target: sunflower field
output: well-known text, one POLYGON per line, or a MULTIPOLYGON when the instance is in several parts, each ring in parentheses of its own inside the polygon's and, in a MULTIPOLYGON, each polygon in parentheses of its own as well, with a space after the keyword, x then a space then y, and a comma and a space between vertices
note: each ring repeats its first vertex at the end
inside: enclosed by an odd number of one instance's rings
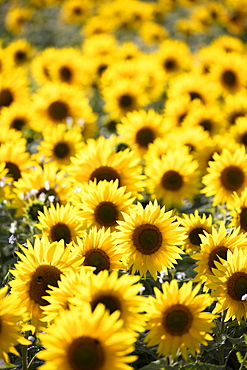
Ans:
POLYGON ((0 321, 0 369, 33 370, 180 370, 247 370, 247 7, 245 0, 0 0, 0 321))

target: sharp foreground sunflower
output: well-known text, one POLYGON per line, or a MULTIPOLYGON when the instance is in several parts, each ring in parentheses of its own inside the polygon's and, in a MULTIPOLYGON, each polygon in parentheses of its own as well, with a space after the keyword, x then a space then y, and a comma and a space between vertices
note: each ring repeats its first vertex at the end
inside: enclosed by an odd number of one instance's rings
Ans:
POLYGON ((111 314, 116 311, 120 311, 120 319, 123 320, 123 330, 139 333, 145 331, 146 321, 147 319, 144 313, 146 309, 146 297, 139 295, 142 284, 138 283, 140 277, 124 274, 119 277, 118 272, 114 271, 109 274, 107 270, 101 272, 97 275, 91 275, 88 280, 88 284, 77 284, 74 290, 74 296, 69 301, 79 308, 84 306, 88 301, 94 311, 98 304, 103 304, 109 312, 111 314))
POLYGON ((202 181, 205 186, 201 191, 203 193, 208 197, 213 196, 213 205, 221 204, 226 203, 230 203, 233 198, 233 191, 240 195, 243 190, 247 185, 247 155, 245 151, 245 146, 240 146, 242 147, 237 147, 235 151, 233 152, 225 148, 224 147, 221 154, 215 153, 213 156, 213 161, 209 162, 208 172, 202 179, 202 181))
POLYGON ((137 360, 136 356, 128 356, 134 349, 135 336, 131 333, 119 331, 122 327, 123 321, 119 319, 119 312, 117 311, 110 315, 105 309, 104 305, 98 305, 96 309, 92 312, 88 304, 82 311, 75 309, 72 311, 64 311, 55 321, 54 325, 49 329, 47 334, 42 335, 42 343, 46 350, 39 352, 38 357, 47 362, 39 368, 42 370, 107 370, 111 369, 118 370, 127 370, 133 368, 126 364, 137 360))
POLYGON ((227 261, 220 259, 220 262, 215 262, 217 269, 213 269, 214 275, 209 276, 211 283, 207 284, 212 291, 211 295, 217 299, 216 306, 213 313, 221 312, 226 310, 225 321, 237 319, 240 324, 241 319, 246 320, 247 318, 247 256, 246 249, 235 249, 233 252, 229 250, 227 253, 227 261))
POLYGON ((149 347, 158 345, 158 353, 166 357, 170 356, 174 359, 181 354, 187 360, 189 354, 195 355, 200 352, 200 344, 207 345, 207 341, 213 339, 210 334, 214 325, 212 322, 216 316, 208 312, 202 312, 210 306, 212 300, 208 294, 198 294, 201 285, 198 285, 192 290, 192 282, 185 283, 179 288, 177 280, 172 280, 170 284, 166 281, 162 286, 162 292, 156 286, 154 289, 156 297, 150 297, 150 305, 148 311, 150 316, 148 326, 150 330, 145 339, 149 347))
POLYGON ((115 228, 119 231, 116 235, 116 239, 120 246, 126 252, 123 256, 123 261, 132 269, 132 273, 139 271, 141 276, 145 276, 148 270, 155 280, 157 277, 157 272, 171 268, 176 264, 176 259, 181 259, 180 253, 183 253, 181 249, 176 246, 181 244, 184 238, 184 234, 172 215, 172 211, 165 212, 165 207, 161 208, 155 199, 154 203, 150 202, 144 209, 140 202, 135 208, 129 210, 129 213, 123 213, 124 221, 118 221, 119 225, 115 228))
POLYGON ((69 270, 69 269, 76 268, 82 263, 82 259, 75 251, 72 247, 65 246, 63 241, 50 243, 44 238, 40 239, 35 237, 34 245, 27 239, 27 247, 19 246, 22 252, 16 252, 20 260, 15 265, 15 269, 9 270, 15 279, 14 279, 9 282, 12 294, 20 300, 23 307, 26 307, 27 311, 32 319, 35 326, 39 324, 39 319, 42 315, 42 311, 40 307, 49 304, 43 297, 48 294, 49 285, 56 286, 61 275, 69 270))

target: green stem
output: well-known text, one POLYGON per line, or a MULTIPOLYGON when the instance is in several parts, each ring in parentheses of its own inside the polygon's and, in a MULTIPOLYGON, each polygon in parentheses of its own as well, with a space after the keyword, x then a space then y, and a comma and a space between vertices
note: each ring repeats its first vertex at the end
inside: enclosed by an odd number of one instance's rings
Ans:
POLYGON ((245 369, 244 368, 243 366, 245 366, 245 362, 247 359, 247 352, 246 352, 242 362, 239 368, 239 370, 245 369))
POLYGON ((22 347, 22 370, 27 370, 28 368, 28 358, 27 347, 28 346, 24 345, 22 347))
MULTIPOLYGON (((221 318, 219 328, 219 337, 224 334, 225 326, 225 322, 224 322, 226 314, 226 311, 223 311, 221 314, 221 318)), ((219 348, 219 353, 220 365, 224 365, 225 362, 224 357, 224 345, 221 345, 219 348)))

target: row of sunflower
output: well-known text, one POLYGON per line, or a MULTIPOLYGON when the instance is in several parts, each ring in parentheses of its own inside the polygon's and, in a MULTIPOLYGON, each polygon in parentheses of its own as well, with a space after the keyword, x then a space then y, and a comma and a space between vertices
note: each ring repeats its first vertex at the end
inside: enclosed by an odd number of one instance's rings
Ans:
POLYGON ((22 0, 12 2, 0 0, 0 208, 1 285, 0 296, 0 368, 63 370, 186 369, 243 369, 247 361, 247 189, 247 56, 246 41, 247 29, 245 0, 204 1, 180 0, 141 1, 137 0, 22 0))

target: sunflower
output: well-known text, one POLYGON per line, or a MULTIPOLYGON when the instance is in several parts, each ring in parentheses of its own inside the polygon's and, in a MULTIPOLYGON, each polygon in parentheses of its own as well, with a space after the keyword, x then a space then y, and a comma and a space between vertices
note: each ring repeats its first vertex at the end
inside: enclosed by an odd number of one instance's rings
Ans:
POLYGON ((180 253, 183 253, 181 249, 176 246, 182 243, 185 236, 175 219, 172 215, 172 211, 165 212, 165 207, 160 208, 156 200, 152 203, 151 201, 144 209, 139 201, 135 208, 130 209, 128 213, 123 213, 124 221, 118 221, 116 240, 119 245, 125 252, 123 256, 123 261, 133 273, 139 271, 141 276, 145 277, 148 270, 155 280, 157 279, 157 273, 163 270, 167 271, 168 268, 173 268, 176 260, 181 258, 180 253))
POLYGON ((48 127, 42 132, 43 138, 37 147, 37 152, 35 155, 35 157, 43 156, 45 163, 53 161, 57 164, 58 168, 62 168, 71 164, 70 158, 78 153, 80 149, 84 147, 83 141, 83 137, 80 128, 77 126, 73 126, 68 129, 65 124, 61 124, 54 128, 48 127))
POLYGON ((149 23, 146 22, 142 25, 139 31, 140 36, 144 41, 146 43, 149 45, 158 45, 162 42, 167 38, 169 34, 167 29, 162 25, 156 23, 152 21, 147 22, 149 23))
POLYGON ((213 156, 213 161, 209 161, 209 166, 207 170, 208 173, 202 178, 202 183, 205 185, 203 189, 201 189, 201 193, 205 193, 207 197, 213 196, 213 205, 221 204, 226 203, 231 203, 234 190, 239 196, 242 191, 247 185, 247 155, 245 152, 245 146, 235 148, 237 149, 233 152, 224 147, 221 154, 215 153, 213 156))
POLYGON ((238 117, 236 120, 234 125, 230 127, 229 133, 232 137, 235 142, 241 145, 242 143, 247 149, 247 116, 243 117, 238 117))
POLYGON ((109 228, 106 230, 103 226, 99 231, 96 227, 92 227, 87 233, 83 239, 77 238, 74 244, 78 251, 79 255, 84 256, 83 265, 87 266, 95 267, 94 274, 98 274, 101 270, 106 270, 110 271, 123 269, 125 267, 121 261, 123 256, 124 252, 121 247, 117 246, 115 239, 115 234, 111 232, 109 228))
POLYGON ((198 294, 201 285, 197 285, 193 290, 191 281, 185 283, 179 288, 178 283, 175 279, 170 282, 166 282, 162 284, 162 292, 154 286, 156 297, 150 297, 149 306, 149 322, 148 327, 150 330, 145 339, 148 346, 158 345, 157 351, 161 356, 176 358, 181 354, 186 361, 189 353, 193 355, 200 352, 200 344, 207 345, 209 340, 214 340, 210 334, 214 326, 213 321, 217 316, 213 314, 205 311, 213 301, 208 294, 198 294))
POLYGON ((64 83, 71 85, 78 85, 81 89, 82 85, 85 88, 89 86, 91 81, 91 77, 87 76, 88 69, 83 58, 82 54, 79 49, 74 48, 70 47, 65 47, 67 48, 56 49, 56 52, 54 54, 54 58, 52 64, 48 68, 48 72, 53 82, 64 83))
POLYGON ((219 228, 212 227, 211 234, 204 230, 204 236, 202 233, 200 236, 201 242, 200 246, 201 248, 200 252, 193 255, 192 258, 196 260, 197 268, 196 266, 194 270, 197 274, 194 279, 194 281, 204 283, 209 281, 210 275, 214 275, 214 268, 216 268, 216 263, 221 259, 227 260, 227 251, 230 250, 232 251, 237 248, 239 249, 243 249, 246 247, 247 239, 246 235, 238 232, 240 232, 239 228, 233 229, 229 232, 228 232, 223 222, 221 222, 219 228))
POLYGON ((226 118, 227 121, 229 126, 236 124, 236 120, 240 117, 247 117, 247 94, 246 90, 242 90, 238 93, 234 94, 228 94, 225 98, 225 102, 224 107, 226 118))
POLYGON ((84 267, 80 267, 80 271, 75 271, 72 269, 68 270, 67 272, 60 276, 60 280, 57 282, 57 286, 50 286, 49 295, 45 295, 44 298, 49 304, 40 307, 43 311, 43 316, 41 319, 41 321, 50 323, 51 324, 54 320, 62 311, 70 309, 75 306, 71 303, 70 298, 76 296, 74 295, 80 285, 80 290, 84 288, 86 293, 86 288, 88 284, 89 277, 92 273, 94 269, 89 266, 84 267))
POLYGON ((29 93, 27 77, 21 68, 19 69, 11 69, 11 73, 6 71, 2 75, 0 82, 0 111, 4 107, 8 107, 15 102, 19 102, 24 104, 28 102, 29 93))
POLYGON ((0 114, 1 124, 1 126, 7 125, 8 127, 17 131, 21 131, 24 137, 26 137, 30 128, 34 130, 35 130, 35 123, 34 114, 30 105, 21 103, 22 102, 14 102, 8 107, 3 107, 0 114))
POLYGON ((9 358, 8 353, 12 353, 19 357, 19 354, 15 347, 18 343, 25 345, 32 344, 20 333, 32 329, 32 325, 24 325, 23 322, 27 320, 25 308, 20 308, 21 301, 17 300, 11 294, 7 296, 8 287, 6 286, 0 289, 0 321, 1 325, 0 342, 0 359, 2 359, 6 362, 9 362, 9 358))
POLYGON ((98 183, 90 181, 88 187, 85 187, 82 197, 82 201, 77 205, 81 210, 81 217, 86 220, 87 227, 95 225, 99 228, 103 227, 113 230, 115 229, 118 220, 122 219, 121 212, 126 212, 129 208, 133 207, 133 203, 135 199, 130 192, 126 193, 126 187, 124 186, 119 187, 119 182, 117 178, 115 181, 111 181, 103 180, 98 183))
POLYGON ((134 350, 135 336, 131 333, 121 331, 123 321, 119 319, 119 312, 117 311, 110 315, 103 305, 99 305, 92 313, 91 307, 87 304, 83 310, 76 309, 62 312, 55 322, 41 338, 42 344, 46 349, 38 353, 37 357, 46 362, 39 368, 42 370, 76 370, 80 369, 95 370, 107 370, 111 368, 118 370, 124 369, 128 370, 133 368, 126 364, 136 360, 137 356, 127 356, 134 350))
POLYGON ((225 261, 220 258, 213 270, 213 274, 209 278, 208 288, 212 289, 212 296, 216 298, 217 302, 213 313, 218 313, 226 310, 225 321, 237 319, 239 325, 242 319, 246 320, 247 316, 247 302, 246 298, 247 290, 247 263, 246 265, 247 258, 246 249, 241 249, 235 248, 232 252, 230 249, 227 253, 227 261, 225 261))
POLYGON ((6 53, 6 57, 9 63, 13 68, 20 67, 28 66, 28 65, 33 57, 35 51, 33 46, 25 39, 19 39, 11 42, 5 49, 6 53))
POLYGON ((103 304, 110 313, 111 314, 116 311, 120 311, 120 319, 123 320, 123 325, 122 329, 131 332, 142 332, 145 330, 146 318, 144 312, 146 308, 146 298, 139 295, 142 284, 138 283, 140 277, 124 274, 119 277, 117 271, 113 271, 109 275, 108 271, 102 271, 97 275, 90 275, 88 283, 81 288, 80 284, 76 285, 74 296, 70 300, 75 306, 79 308, 84 306, 86 302, 90 303, 92 310, 94 311, 98 304, 103 304))
POLYGON ((112 21, 106 17, 104 17, 101 15, 93 15, 85 21, 82 27, 82 31, 83 35, 87 38, 93 37, 94 35, 103 34, 111 34, 114 28, 113 25, 112 21))
POLYGON ((206 105, 215 103, 219 95, 219 89, 216 84, 209 77, 205 75, 199 75, 198 73, 188 72, 189 73, 184 73, 171 80, 167 93, 168 99, 177 99, 179 96, 179 100, 183 96, 187 97, 192 101, 198 99, 201 103, 206 105))
POLYGON ((186 237, 184 241, 183 247, 187 253, 191 253, 198 252, 200 249, 201 241, 200 236, 206 231, 210 235, 212 231, 212 215, 206 216, 205 214, 199 215, 199 211, 197 210, 192 214, 186 215, 188 214, 183 214, 177 217, 177 221, 179 221, 180 225, 185 233, 186 237))
POLYGON ((61 20, 66 23, 82 24, 88 17, 90 18, 93 4, 88 0, 71 0, 63 2, 63 3, 61 7, 60 14, 61 20))
MULTIPOLYGON (((2 119, 2 116, 5 114, 1 115, 0 116, 1 123, 0 140, 0 145, 11 143, 13 144, 11 145, 18 143, 18 146, 22 147, 24 152, 26 149, 26 145, 27 143, 25 138, 23 137, 21 132, 9 127, 2 119)), ((10 108, 5 108, 3 113, 10 108)))
POLYGON ((38 326, 40 325, 39 320, 42 316, 41 306, 49 304, 43 297, 48 293, 49 285, 56 286, 62 274, 66 273, 69 269, 75 269, 82 264, 82 258, 77 254, 75 249, 71 246, 65 246, 64 241, 49 243, 45 237, 40 238, 36 237, 33 246, 29 240, 26 242, 27 247, 19 246, 22 252, 17 251, 16 253, 20 260, 15 264, 15 268, 9 272, 15 277, 9 283, 11 289, 11 293, 21 301, 21 307, 25 307, 32 320, 33 325, 38 326))
POLYGON ((18 35, 22 34, 28 29, 28 25, 31 20, 32 16, 32 11, 30 8, 26 7, 19 7, 15 5, 15 6, 10 7, 6 15, 5 20, 5 26, 7 30, 16 35, 18 35))
POLYGON ((38 124, 38 117, 37 120, 37 130, 42 131, 46 124, 53 125, 63 122, 69 117, 76 119, 83 118, 83 110, 84 106, 89 104, 87 100, 84 96, 82 92, 78 87, 70 85, 63 83, 47 83, 37 92, 33 96, 33 104, 34 110, 41 121, 38 124))
POLYGON ((13 145, 13 141, 8 141, 0 146, 0 162, 5 162, 5 166, 8 170, 8 176, 12 178, 12 181, 16 181, 20 179, 23 173, 27 172, 30 170, 34 163, 31 158, 30 154, 27 152, 25 147, 23 144, 23 139, 21 138, 13 145))
POLYGON ((247 231, 247 188, 245 188, 241 194, 240 196, 236 193, 233 194, 233 199, 232 203, 229 207, 231 217, 229 227, 233 227, 238 228, 240 227, 240 231, 246 233, 247 231))
POLYGON ((217 63, 212 66, 210 73, 212 80, 219 84, 221 88, 223 94, 227 93, 233 94, 238 92, 245 88, 247 80, 247 72, 245 60, 242 56, 234 53, 224 53, 218 55, 217 63))
POLYGON ((238 37, 233 35, 225 34, 224 34, 217 37, 212 41, 211 45, 215 48, 221 51, 228 53, 233 53, 240 54, 244 52, 245 48, 244 42, 238 37))
POLYGON ((50 67, 56 58, 57 53, 57 49, 53 47, 47 47, 47 48, 43 50, 34 57, 31 62, 30 68, 32 77, 33 77, 35 81, 38 85, 42 86, 42 85, 52 81, 52 77, 50 73, 50 67))
POLYGON ((51 203, 48 209, 45 205, 42 213, 39 211, 38 222, 35 226, 45 235, 46 235, 50 242, 59 241, 62 239, 66 245, 73 241, 78 237, 83 237, 85 232, 84 229, 84 225, 85 221, 81 216, 79 210, 74 206, 69 203, 60 206, 58 202, 55 207, 53 203, 51 203))
POLYGON ((182 72, 190 70, 192 61, 192 56, 189 49, 188 45, 184 42, 179 40, 168 39, 159 44, 158 51, 154 52, 157 58, 157 61, 163 69, 165 74, 168 79, 172 78, 177 75, 182 73, 182 72))
POLYGON ((167 153, 160 158, 154 158, 153 164, 147 163, 145 169, 145 173, 148 177, 147 182, 147 192, 151 195, 153 199, 158 198, 168 208, 172 206, 182 206, 186 199, 192 199, 198 193, 199 187, 199 180, 198 163, 188 151, 187 147, 183 147, 179 149, 168 150, 167 153))
POLYGON ((124 78, 116 80, 111 85, 101 89, 101 93, 104 100, 105 104, 103 108, 105 112, 110 114, 112 118, 116 118, 120 117, 128 112, 136 110, 144 107, 148 102, 148 98, 146 93, 142 84, 135 80, 131 80, 124 78))
POLYGON ((144 190, 145 182, 145 177, 142 173, 142 168, 140 164, 140 158, 137 157, 135 152, 131 151, 128 148, 123 151, 116 152, 116 145, 117 141, 115 137, 105 138, 102 136, 97 139, 89 139, 84 147, 76 156, 71 158, 72 164, 67 169, 71 176, 75 178, 76 181, 83 183, 96 180, 97 183, 103 180, 112 181, 119 180, 119 187, 126 186, 126 193, 131 192, 135 196, 140 197, 140 193, 144 190))
POLYGON ((126 114, 126 116, 122 117, 120 122, 117 126, 117 132, 120 137, 120 139, 127 143, 134 149, 136 149, 140 154, 144 154, 148 148, 149 144, 154 142, 156 138, 160 137, 161 139, 166 131, 164 123, 164 117, 156 112, 152 109, 147 110, 149 111, 142 110, 130 112, 126 114))
POLYGON ((172 97, 174 98, 167 99, 164 109, 164 115, 165 125, 172 130, 173 130, 174 127, 178 127, 182 126, 185 122, 189 114, 194 108, 195 107, 199 105, 199 103, 197 99, 191 100, 189 96, 183 95, 178 98, 172 97))

